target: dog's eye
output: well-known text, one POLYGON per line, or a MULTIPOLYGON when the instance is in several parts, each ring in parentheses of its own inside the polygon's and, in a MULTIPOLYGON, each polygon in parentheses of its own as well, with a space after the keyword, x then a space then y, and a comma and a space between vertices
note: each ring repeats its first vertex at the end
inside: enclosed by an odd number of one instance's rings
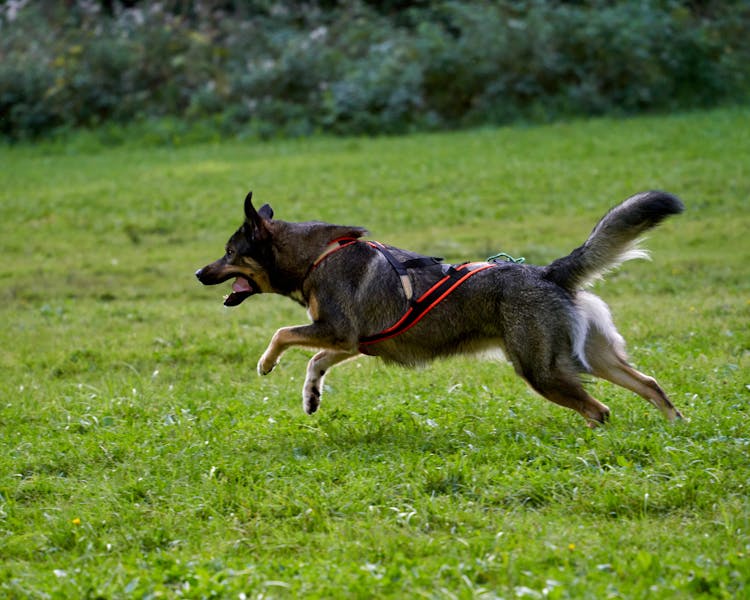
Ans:
POLYGON ((229 259, 230 258, 234 255, 234 250, 231 248, 227 248, 226 251, 226 255, 229 259))

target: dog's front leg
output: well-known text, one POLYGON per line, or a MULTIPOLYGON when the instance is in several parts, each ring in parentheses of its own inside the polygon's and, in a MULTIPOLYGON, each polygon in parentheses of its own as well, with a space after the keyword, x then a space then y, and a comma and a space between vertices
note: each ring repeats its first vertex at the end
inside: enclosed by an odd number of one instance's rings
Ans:
POLYGON ((340 336, 335 336, 332 332, 331 328, 320 322, 317 322, 309 325, 288 327, 278 329, 258 363, 257 370, 260 375, 265 375, 271 372, 278 362, 282 354, 290 347, 295 346, 350 352, 348 354, 357 354, 356 341, 342 340, 340 336))
POLYGON ((349 351, 323 350, 314 356, 308 363, 305 383, 303 389, 302 397, 304 410, 308 415, 313 413, 319 408, 322 393, 324 376, 329 369, 335 365, 359 355, 358 351, 353 352, 349 351))
POLYGON ((296 330, 301 329, 298 327, 285 327, 277 330, 271 340, 268 346, 258 362, 257 368, 259 375, 266 375, 271 372, 278 362, 282 354, 291 346, 295 345, 300 338, 296 330))

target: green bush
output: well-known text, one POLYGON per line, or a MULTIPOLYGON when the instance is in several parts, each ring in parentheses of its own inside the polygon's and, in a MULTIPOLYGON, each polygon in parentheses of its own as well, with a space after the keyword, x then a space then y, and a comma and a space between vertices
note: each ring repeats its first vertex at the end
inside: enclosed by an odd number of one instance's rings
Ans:
POLYGON ((692 108, 746 100, 750 89, 750 8, 743 2, 694 2, 667 0, 620 3, 601 0, 501 2, 225 2, 126 3, 46 2, 0 5, 0 135, 14 139, 44 135, 59 127, 76 127, 165 117, 218 123, 223 134, 249 131, 265 135, 301 135, 322 131, 345 134, 395 132, 558 117, 692 108))

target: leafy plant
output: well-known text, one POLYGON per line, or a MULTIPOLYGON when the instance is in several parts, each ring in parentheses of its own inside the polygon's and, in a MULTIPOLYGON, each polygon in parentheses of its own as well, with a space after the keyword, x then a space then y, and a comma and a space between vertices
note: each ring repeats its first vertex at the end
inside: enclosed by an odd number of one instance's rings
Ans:
POLYGON ((106 3, 76 2, 66 9, 54 2, 8 3, 0 11, 0 131, 9 140, 49 134, 57 127, 71 128, 167 117, 215 123, 218 134, 305 135, 319 131, 345 134, 390 133, 524 120, 549 120, 562 116, 639 113, 645 111, 693 108, 747 100, 750 87, 750 45, 747 41, 750 11, 744 2, 705 3, 653 0, 638 3, 578 2, 446 2, 267 3, 106 3))

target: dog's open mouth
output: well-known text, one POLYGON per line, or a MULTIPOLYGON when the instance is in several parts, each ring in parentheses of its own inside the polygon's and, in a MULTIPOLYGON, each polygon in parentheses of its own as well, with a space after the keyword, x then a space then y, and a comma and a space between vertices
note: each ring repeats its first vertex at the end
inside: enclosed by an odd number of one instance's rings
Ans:
POLYGON ((236 306, 243 302, 244 300, 258 291, 254 286, 254 283, 244 277, 238 276, 232 285, 232 293, 226 296, 224 302, 224 306, 236 306))

